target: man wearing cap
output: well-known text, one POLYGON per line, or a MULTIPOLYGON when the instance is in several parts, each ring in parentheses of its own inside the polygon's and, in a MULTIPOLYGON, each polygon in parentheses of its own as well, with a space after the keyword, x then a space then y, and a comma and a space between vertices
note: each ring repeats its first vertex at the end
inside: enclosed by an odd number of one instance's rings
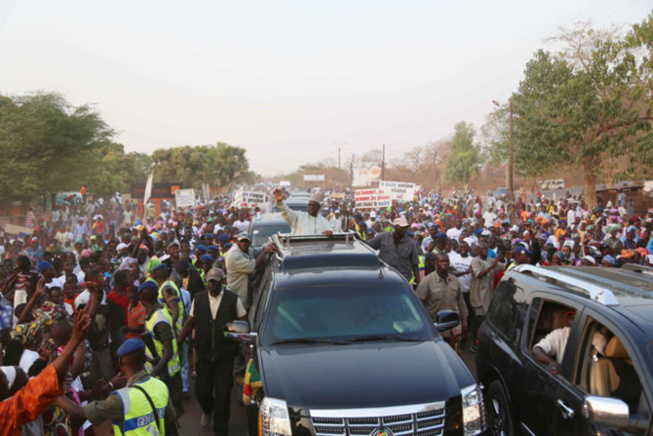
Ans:
POLYGON ((180 256, 180 244, 178 240, 174 240, 168 244, 167 249, 167 256, 164 256, 161 261, 167 266, 170 271, 179 260, 180 256))
POLYGON ((251 247, 251 238, 249 234, 245 233, 240 233, 237 237, 237 241, 227 253, 226 257, 227 277, 227 289, 237 294, 240 298, 246 310, 248 310, 251 304, 250 281, 251 276, 264 259, 268 253, 276 251, 276 247, 273 245, 266 246, 256 255, 251 247))
POLYGON ((308 203, 308 212, 295 211, 289 208, 283 201, 283 194, 280 189, 275 189, 274 194, 278 207, 281 212, 283 218, 287 221, 291 228, 292 234, 323 234, 330 237, 334 232, 328 220, 318 213, 321 207, 320 198, 316 193, 312 195, 308 203))
POLYGON ((183 326, 183 317, 184 313, 183 302, 181 297, 181 293, 176 283, 172 280, 170 280, 170 275, 171 271, 164 262, 155 267, 152 272, 152 277, 156 282, 159 287, 159 293, 158 298, 160 303, 165 306, 172 318, 173 324, 177 333, 180 331, 183 326))
POLYGON ((125 387, 118 389, 118 381, 107 382, 107 387, 114 391, 104 400, 94 401, 82 407, 71 401, 61 403, 63 408, 71 417, 89 421, 96 426, 110 419, 113 423, 113 431, 115 435, 145 434, 150 435, 177 435, 175 408, 169 402, 169 391, 165 384, 158 379, 149 375, 144 367, 146 359, 144 342, 137 338, 132 338, 125 341, 117 350, 120 372, 128 379, 125 387))
POLYGON ((405 235, 409 225, 405 217, 401 216, 393 221, 394 227, 394 232, 383 232, 377 235, 371 240, 367 241, 368 245, 374 249, 379 251, 378 256, 382 260, 395 269, 409 281, 413 280, 418 284, 420 279, 419 268, 419 256, 417 246, 412 239, 405 235))
POLYGON ((194 343, 198 359, 196 365, 197 374, 195 392, 203 412, 201 426, 207 426, 214 417, 214 435, 227 436, 230 411, 231 389, 233 385, 233 373, 234 359, 239 354, 239 344, 224 337, 223 328, 226 323, 239 319, 246 319, 246 311, 240 299, 236 294, 228 290, 223 290, 224 271, 214 268, 207 273, 208 290, 197 294, 191 306, 190 315, 177 340, 180 344, 193 331, 195 332, 194 343))
POLYGON ((513 267, 523 264, 529 264, 531 261, 532 252, 522 243, 518 243, 516 247, 514 248, 513 253, 512 260, 506 269, 506 272, 510 271, 513 267))
POLYGON ((157 284, 151 280, 147 280, 138 288, 140 300, 147 312, 145 323, 145 334, 146 348, 145 353, 148 359, 144 366, 152 376, 159 377, 168 387, 177 414, 182 414, 182 392, 181 361, 178 351, 178 344, 175 338, 174 326, 172 318, 168 311, 158 300, 159 293, 157 284))

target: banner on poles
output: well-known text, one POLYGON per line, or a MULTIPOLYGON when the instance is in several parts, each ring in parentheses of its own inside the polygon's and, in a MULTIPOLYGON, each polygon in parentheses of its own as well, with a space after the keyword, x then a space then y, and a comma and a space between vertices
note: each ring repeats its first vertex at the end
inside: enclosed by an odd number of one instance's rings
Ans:
POLYGON ((382 189, 362 189, 360 190, 355 190, 355 204, 357 209, 374 209, 387 207, 391 205, 391 197, 382 189))
POLYGON ((195 207, 195 189, 179 189, 175 191, 175 200, 177 208, 195 207))
POLYGON ((325 181, 325 175, 311 175, 305 174, 303 177, 304 181, 317 181, 321 182, 325 181))
POLYGON ((384 190, 384 192, 390 195, 392 201, 412 201, 415 193, 415 183, 400 182, 384 181, 379 181, 379 188, 384 190))
POLYGON ((183 183, 151 183, 150 195, 146 195, 147 187, 145 183, 132 183, 130 192, 132 199, 143 198, 145 202, 150 199, 171 199, 175 197, 175 191, 183 188, 183 183))

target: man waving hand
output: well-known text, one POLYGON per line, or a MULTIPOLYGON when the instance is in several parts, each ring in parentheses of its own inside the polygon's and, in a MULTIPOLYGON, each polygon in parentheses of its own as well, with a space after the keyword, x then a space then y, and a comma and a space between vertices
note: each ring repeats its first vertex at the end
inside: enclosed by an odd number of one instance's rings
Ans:
POLYGON ((283 203, 283 194, 279 189, 275 189, 274 194, 278 207, 281 212, 282 216, 289 224, 293 234, 323 234, 327 236, 332 236, 333 230, 327 219, 321 215, 318 214, 321 207, 320 198, 317 194, 313 194, 310 199, 308 205, 308 212, 295 211, 291 209, 283 203))

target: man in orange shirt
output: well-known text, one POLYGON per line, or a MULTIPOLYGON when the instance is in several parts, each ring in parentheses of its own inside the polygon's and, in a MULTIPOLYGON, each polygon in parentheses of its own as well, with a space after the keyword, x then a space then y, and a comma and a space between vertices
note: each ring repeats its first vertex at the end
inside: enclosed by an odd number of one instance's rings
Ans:
POLYGON ((62 353, 47 367, 37 376, 31 380, 11 398, 5 399, 9 391, 10 382, 3 371, 0 371, 0 399, 5 400, 0 402, 0 427, 4 435, 21 435, 20 426, 33 421, 60 396, 64 394, 62 385, 66 371, 77 347, 84 339, 92 321, 84 311, 77 311, 75 315, 73 332, 69 341, 62 353))

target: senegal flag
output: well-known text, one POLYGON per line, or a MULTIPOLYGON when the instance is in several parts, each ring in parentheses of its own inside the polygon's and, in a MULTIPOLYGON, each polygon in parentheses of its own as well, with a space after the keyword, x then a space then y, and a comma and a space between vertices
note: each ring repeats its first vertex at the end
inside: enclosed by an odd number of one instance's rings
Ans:
POLYGON ((255 398, 258 391, 262 386, 262 383, 255 363, 253 359, 250 359, 248 362, 244 382, 243 395, 242 400, 244 405, 250 404, 253 398, 255 398))

